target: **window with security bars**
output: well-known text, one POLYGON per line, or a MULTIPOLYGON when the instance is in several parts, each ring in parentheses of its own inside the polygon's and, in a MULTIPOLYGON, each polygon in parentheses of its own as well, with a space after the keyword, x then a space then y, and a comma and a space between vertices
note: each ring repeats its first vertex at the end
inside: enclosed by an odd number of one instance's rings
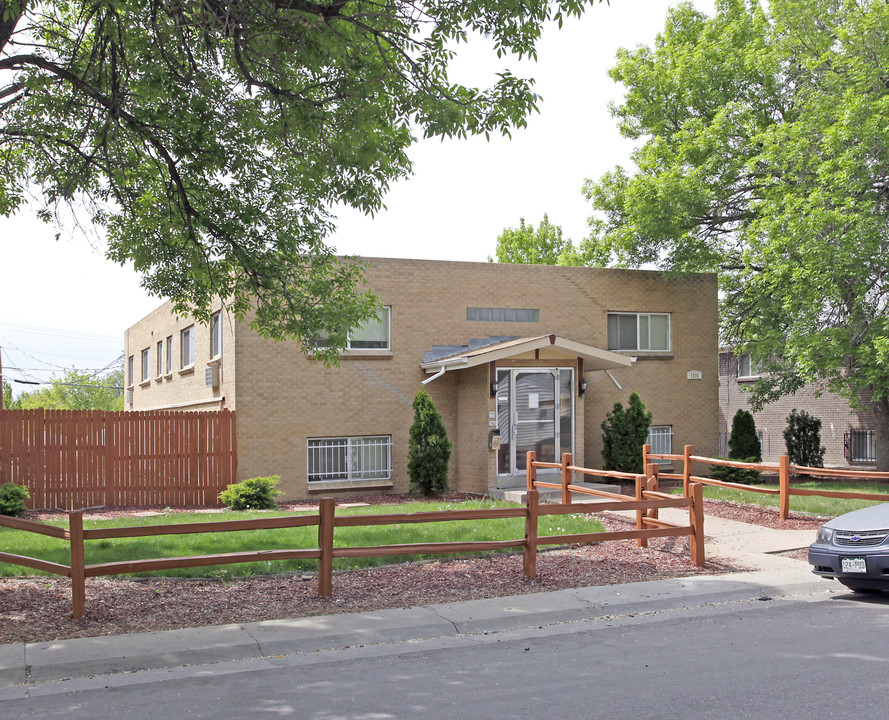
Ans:
POLYGON ((341 480, 368 480, 389 479, 391 475, 391 436, 371 436, 310 439, 307 446, 307 478, 309 482, 341 480))
POLYGON ((845 433, 844 441, 846 458, 850 462, 876 462, 875 434, 873 430, 865 430, 863 431, 852 431, 845 433))
MULTIPOLYGON (((647 442, 651 447, 651 454, 672 454, 672 439, 673 435, 672 426, 650 426, 647 442)), ((652 462, 660 464, 669 462, 671 461, 660 459, 653 459, 652 462)))

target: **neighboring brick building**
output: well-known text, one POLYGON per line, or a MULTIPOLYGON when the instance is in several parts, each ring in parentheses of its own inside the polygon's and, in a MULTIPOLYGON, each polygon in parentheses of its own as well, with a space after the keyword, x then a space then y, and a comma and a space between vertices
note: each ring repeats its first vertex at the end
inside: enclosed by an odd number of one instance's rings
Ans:
POLYGON ((637 391, 654 415, 653 439, 664 449, 691 443, 702 455, 718 451, 717 290, 715 275, 702 274, 679 278, 658 272, 393 259, 367 259, 366 281, 387 308, 383 318, 356 331, 338 369, 306 357, 295 342, 274 343, 220 311, 209 328, 161 307, 126 331, 128 410, 172 408, 185 410, 227 408, 237 410, 239 478, 278 473, 285 498, 302 498, 318 492, 406 492, 409 482, 406 471, 408 430, 413 420, 412 402, 422 380, 443 416, 454 447, 450 468, 451 488, 472 493, 523 482, 525 450, 536 449, 543 460, 572 449, 577 462, 601 467, 601 423, 613 404, 637 391))
MULTIPOLYGON (((787 424, 786 419, 793 409, 804 410, 822 421, 821 440, 825 448, 824 463, 826 467, 857 467, 866 468, 875 465, 874 420, 872 412, 854 413, 847 401, 817 384, 813 383, 805 386, 792 395, 786 396, 753 414, 757 430, 760 435, 764 462, 777 462, 779 456, 787 452, 783 434, 787 424)), ((728 441, 733 418, 738 409, 750 410, 745 388, 759 379, 760 374, 747 355, 736 356, 730 349, 722 349, 719 356, 720 406, 720 455, 728 456, 728 441)))

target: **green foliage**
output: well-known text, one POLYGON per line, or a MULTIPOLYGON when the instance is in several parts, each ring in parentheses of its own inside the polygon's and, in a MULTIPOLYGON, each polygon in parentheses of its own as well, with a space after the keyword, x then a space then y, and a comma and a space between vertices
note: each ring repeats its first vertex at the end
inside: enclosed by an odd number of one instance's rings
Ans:
POLYGON ((448 439, 442 418, 430 396, 422 388, 417 394, 412 404, 414 411, 414 421, 409 432, 408 459, 408 472, 412 494, 418 491, 424 495, 447 492, 448 488, 448 467, 452 444, 448 439))
MULTIPOLYGON (((418 137, 450 137, 509 132, 525 126, 538 101, 530 80, 503 69, 489 88, 479 88, 453 83, 451 61, 471 34, 487 37, 498 57, 534 58, 543 25, 579 15, 596 0, 463 0, 456 2, 401 0, 371 4, 361 0, 261 0, 246 3, 233 0, 77 0, 39 3, 13 0, 0 4, 0 70, 3 74, 0 132, 4 151, 0 187, 0 215, 11 215, 37 187, 45 200, 41 216, 49 221, 60 204, 75 204, 106 232, 111 260, 135 265, 148 292, 173 299, 176 308, 207 322, 213 296, 224 297, 236 318, 250 317, 255 330, 271 338, 340 338, 376 313, 376 301, 362 290, 360 265, 336 258, 324 241, 335 224, 336 208, 346 206, 369 214, 380 210, 388 186, 411 173, 408 150, 418 137)), ((330 345, 315 353, 333 362, 342 346, 330 345)))
POLYGON ((583 258, 570 239, 563 239, 561 227, 550 223, 546 213, 536 229, 533 224, 526 224, 524 218, 520 218, 520 226, 516 228, 505 228, 497 239, 496 260, 503 263, 557 265, 583 265, 583 258))
POLYGON ((798 411, 794 408, 787 418, 787 425, 783 433, 788 454, 791 464, 808 467, 823 467, 823 458, 826 449, 821 445, 820 432, 822 424, 820 419, 810 415, 806 410, 798 411))
POLYGON ((278 506, 275 497, 283 493, 275 488, 280 479, 277 474, 273 476, 252 478, 236 484, 231 484, 219 494, 219 499, 229 508, 236 511, 274 509, 278 506))
MULTIPOLYGON (((756 484, 760 482, 761 478, 761 471, 733 467, 712 465, 710 469, 710 476, 717 480, 742 484, 756 484)), ((729 459, 742 462, 753 463, 760 462, 762 458, 752 457, 746 458, 727 458, 729 459)))
POLYGON ((41 408, 60 410, 84 410, 88 409, 112 411, 122 411, 124 406, 123 393, 123 370, 119 369, 102 376, 72 369, 65 372, 60 379, 53 378, 51 385, 34 391, 23 393, 16 401, 16 408, 26 410, 41 408))
POLYGON ((4 409, 20 409, 20 399, 13 399, 12 388, 11 384, 4 381, 2 385, 3 402, 2 407, 4 409))
POLYGON ((889 42, 889 4, 827 0, 770 0, 765 10, 757 0, 718 0, 712 18, 685 3, 674 7, 653 46, 621 51, 610 75, 626 87, 624 100, 612 109, 623 135, 637 141, 631 172, 619 167, 584 186, 597 214, 591 221, 591 242, 616 266, 636 267, 651 263, 673 271, 715 271, 720 273, 722 334, 740 353, 751 352, 764 371, 750 397, 754 410, 817 379, 855 404, 872 393, 871 409, 886 421, 877 423, 878 462, 889 468, 889 256, 889 205, 885 191, 889 176, 889 42))
POLYGON ((743 409, 739 409, 733 419, 731 433, 728 441, 729 451, 729 459, 742 460, 746 462, 761 462, 762 458, 760 442, 757 433, 754 419, 751 413, 743 409))
POLYGON ((24 513, 26 509, 25 501, 31 496, 25 486, 15 484, 10 482, 0 486, 0 515, 5 515, 15 517, 21 517, 24 513))
POLYGON ((630 396, 626 411, 621 403, 615 403, 612 411, 606 414, 606 420, 602 423, 603 455, 604 469, 624 472, 639 473, 643 472, 642 459, 642 448, 647 442, 648 434, 652 419, 652 413, 648 411, 636 392, 630 396))

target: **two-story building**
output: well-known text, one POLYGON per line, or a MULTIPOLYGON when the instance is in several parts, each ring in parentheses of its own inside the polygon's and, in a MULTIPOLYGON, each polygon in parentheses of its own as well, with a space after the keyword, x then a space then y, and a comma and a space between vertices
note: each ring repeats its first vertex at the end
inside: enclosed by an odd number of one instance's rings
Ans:
POLYGON ((323 494, 406 492, 408 430, 413 421, 412 400, 423 385, 440 410, 454 446, 450 467, 451 489, 478 493, 523 482, 526 451, 535 450, 539 459, 558 460, 562 452, 573 452, 576 462, 601 468, 602 422, 617 401, 625 404, 635 390, 653 413, 652 441, 657 452, 692 443, 700 454, 715 454, 718 445, 717 286, 714 274, 680 277, 647 271, 372 258, 367 260, 366 283, 386 307, 378 320, 355 329, 339 367, 327 367, 293 342, 269 341, 229 315, 220 301, 209 326, 173 312, 168 302, 135 324, 126 332, 127 384, 126 409, 237 410, 238 478, 278 474, 287 499, 323 494))

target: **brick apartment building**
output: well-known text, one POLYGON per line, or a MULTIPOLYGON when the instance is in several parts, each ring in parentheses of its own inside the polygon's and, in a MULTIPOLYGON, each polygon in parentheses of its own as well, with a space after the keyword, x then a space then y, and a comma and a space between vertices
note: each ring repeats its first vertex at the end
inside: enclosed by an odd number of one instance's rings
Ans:
MULTIPOLYGON (((793 409, 804 410, 822 421, 821 442, 825 449, 824 462, 825 467, 853 467, 865 469, 875 466, 874 423, 873 413, 869 411, 858 413, 852 410, 846 400, 815 383, 810 383, 796 392, 766 406, 760 411, 753 414, 762 447, 764 462, 777 462, 779 456, 787 451, 783 435, 787 417, 793 409)), ((750 410, 746 387, 762 377, 748 355, 736 356, 731 350, 723 348, 719 353, 720 409, 720 455, 728 456, 727 440, 731 431, 732 420, 738 409, 750 410)))
POLYGON ((298 343, 268 341, 228 315, 220 302, 209 326, 173 312, 168 302, 126 331, 127 410, 174 409, 187 411, 226 408, 237 410, 238 479, 277 473, 287 500, 320 494, 407 492, 407 434, 413 419, 411 403, 422 382, 441 412, 454 447, 450 467, 450 486, 459 491, 480 492, 524 482, 525 451, 535 449, 539 459, 556 460, 563 451, 573 451, 576 462, 601 467, 601 422, 616 401, 626 403, 631 392, 638 392, 653 414, 652 440, 662 452, 690 443, 702 454, 715 453, 718 445, 717 288, 715 275, 701 274, 678 278, 657 272, 377 258, 367 260, 366 282, 386 307, 380 319, 355 330, 339 367, 329 368, 301 352, 298 343))

